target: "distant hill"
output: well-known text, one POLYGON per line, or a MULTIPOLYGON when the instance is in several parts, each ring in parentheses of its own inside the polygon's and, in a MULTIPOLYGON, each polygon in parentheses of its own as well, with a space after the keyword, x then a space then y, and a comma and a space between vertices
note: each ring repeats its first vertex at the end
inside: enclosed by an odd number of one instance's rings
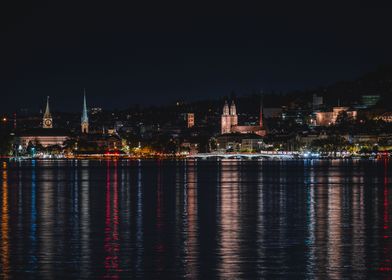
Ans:
MULTIPOLYGON (((324 103, 328 106, 337 106, 338 104, 345 106, 361 102, 361 95, 381 95, 381 100, 377 106, 388 110, 392 110, 392 65, 382 65, 375 70, 362 76, 355 80, 339 81, 331 85, 303 91, 294 91, 286 93, 272 92, 263 92, 263 101, 264 107, 280 107, 284 106, 296 108, 309 108, 312 101, 313 93, 324 97, 324 103)), ((214 112, 219 114, 222 111, 224 100, 235 100, 238 113, 246 113, 258 115, 260 104, 260 92, 254 91, 247 95, 238 96, 234 93, 229 93, 225 96, 218 99, 203 100, 192 102, 186 102, 178 108, 174 105, 153 108, 155 113, 161 110, 165 112, 174 111, 195 112, 203 115, 209 112, 214 112)))
POLYGON ((340 81, 328 87, 314 91, 314 93, 319 93, 323 95, 326 103, 330 105, 336 105, 339 98, 342 105, 345 105, 360 101, 362 95, 380 95, 383 101, 379 104, 390 108, 392 99, 392 65, 384 65, 377 68, 375 71, 368 73, 357 79, 352 81, 340 81))
MULTIPOLYGON (((306 107, 312 100, 313 93, 324 97, 324 103, 328 106, 337 106, 339 102, 342 105, 349 105, 361 102, 361 95, 381 95, 381 100, 377 106, 387 109, 392 109, 392 65, 381 65, 376 70, 362 76, 355 80, 339 81, 329 86, 314 89, 305 91, 295 91, 284 94, 269 93, 265 94, 264 101, 265 107, 274 107, 295 105, 301 107, 306 107)), ((240 104, 243 102, 249 106, 255 102, 257 103, 257 96, 253 95, 238 98, 240 104)), ((254 105, 249 107, 257 108, 254 105)))

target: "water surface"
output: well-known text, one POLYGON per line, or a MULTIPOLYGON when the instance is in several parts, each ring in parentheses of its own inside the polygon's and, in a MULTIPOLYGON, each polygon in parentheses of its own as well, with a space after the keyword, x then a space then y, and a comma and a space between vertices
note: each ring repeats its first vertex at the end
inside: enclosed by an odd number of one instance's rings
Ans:
POLYGON ((391 279, 392 241, 391 237, 392 161, 241 161, 237 160, 205 161, 80 161, 30 161, 9 163, 2 169, 0 197, 1 217, 0 240, 0 279, 127 279, 131 278, 248 279, 278 278, 291 279, 367 279, 372 278, 391 279))

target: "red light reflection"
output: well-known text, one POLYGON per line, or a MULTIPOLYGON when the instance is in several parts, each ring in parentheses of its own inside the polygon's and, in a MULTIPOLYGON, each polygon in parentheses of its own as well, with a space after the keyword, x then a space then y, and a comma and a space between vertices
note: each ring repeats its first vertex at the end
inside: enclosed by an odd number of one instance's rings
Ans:
POLYGON ((107 164, 106 197, 105 214, 105 231, 104 248, 106 256, 104 265, 106 273, 104 279, 119 279, 119 274, 120 270, 119 265, 119 250, 120 246, 119 237, 118 227, 119 223, 118 200, 118 192, 117 169, 117 162, 114 162, 114 166, 113 183, 111 187, 110 173, 110 161, 108 161, 107 164), (111 188, 113 189, 113 197, 111 200, 111 188), (113 199, 113 207, 111 207, 112 201, 113 199))

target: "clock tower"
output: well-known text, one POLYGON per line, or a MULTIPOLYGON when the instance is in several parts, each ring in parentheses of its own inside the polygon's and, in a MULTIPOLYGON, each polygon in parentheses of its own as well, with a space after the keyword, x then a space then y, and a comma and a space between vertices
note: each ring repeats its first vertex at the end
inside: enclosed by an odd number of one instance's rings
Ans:
POLYGON ((53 122, 49 107, 49 97, 48 95, 47 100, 46 109, 43 118, 43 128, 52 128, 53 126, 53 122))

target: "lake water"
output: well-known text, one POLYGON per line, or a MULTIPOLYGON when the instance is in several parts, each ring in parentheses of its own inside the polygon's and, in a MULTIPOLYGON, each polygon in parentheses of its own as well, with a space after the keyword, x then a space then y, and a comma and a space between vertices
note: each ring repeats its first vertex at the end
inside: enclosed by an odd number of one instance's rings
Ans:
POLYGON ((1 222, 0 235, 0 279, 127 279, 131 278, 164 279, 188 278, 193 279, 261 279, 265 278, 294 279, 367 279, 371 278, 391 279, 392 271, 392 162, 384 160, 376 161, 329 160, 319 161, 245 161, 233 160, 210 161, 32 161, 8 163, 1 168, 0 205, 1 222))

